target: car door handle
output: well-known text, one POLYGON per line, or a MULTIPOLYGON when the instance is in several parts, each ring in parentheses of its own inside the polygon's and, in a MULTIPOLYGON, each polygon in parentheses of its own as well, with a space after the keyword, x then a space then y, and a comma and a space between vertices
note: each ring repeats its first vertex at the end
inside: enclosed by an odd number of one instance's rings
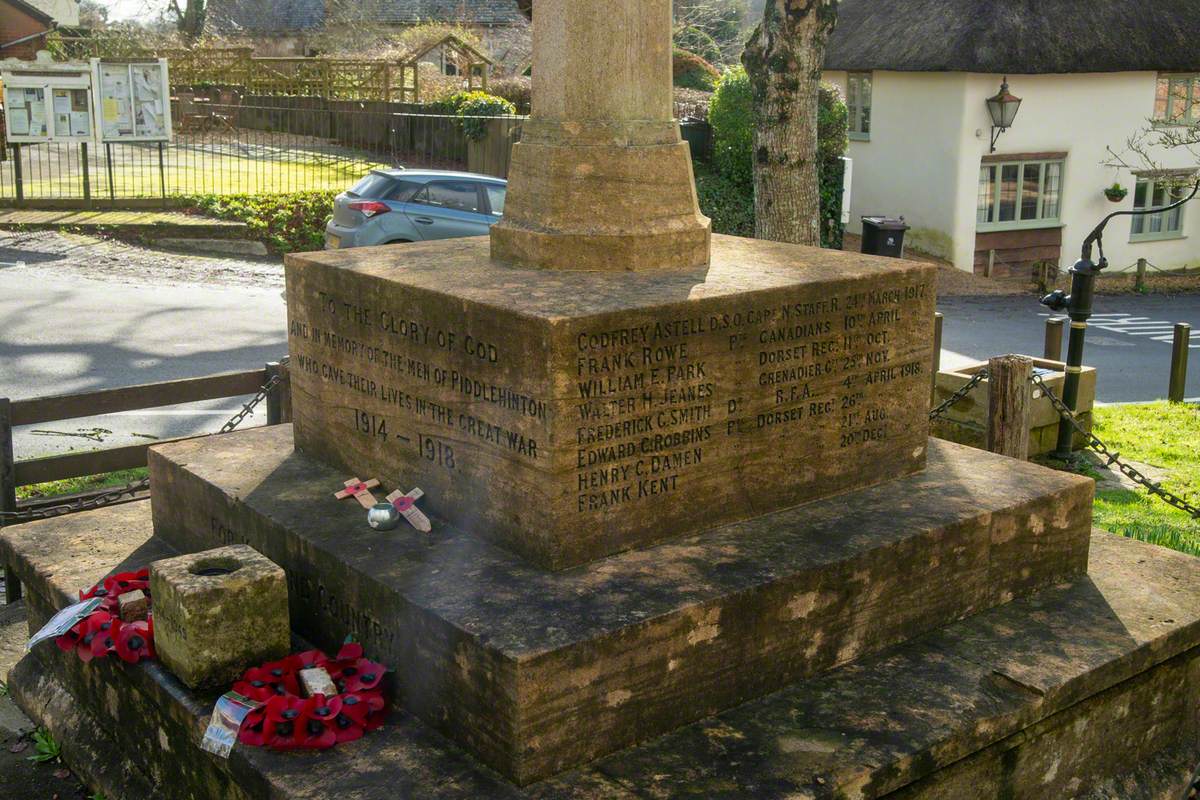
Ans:
POLYGON ((434 224, 434 219, 427 217, 415 217, 414 221, 421 224, 428 225, 434 224))

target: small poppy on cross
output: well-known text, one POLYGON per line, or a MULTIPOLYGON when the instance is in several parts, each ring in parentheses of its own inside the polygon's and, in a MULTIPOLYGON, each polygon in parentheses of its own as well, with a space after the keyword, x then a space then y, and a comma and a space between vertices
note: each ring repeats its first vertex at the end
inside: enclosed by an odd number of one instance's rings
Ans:
POLYGON ((392 503, 399 513, 418 530, 427 533, 432 531, 431 521, 415 505, 415 501, 423 497, 424 493, 420 488, 415 488, 406 494, 397 490, 386 496, 387 501, 392 503))
POLYGON ((370 490, 379 486, 379 481, 375 479, 370 479, 366 481, 362 481, 355 477, 344 482, 345 488, 333 494, 338 499, 346 499, 353 496, 366 510, 371 508, 377 502, 370 490))

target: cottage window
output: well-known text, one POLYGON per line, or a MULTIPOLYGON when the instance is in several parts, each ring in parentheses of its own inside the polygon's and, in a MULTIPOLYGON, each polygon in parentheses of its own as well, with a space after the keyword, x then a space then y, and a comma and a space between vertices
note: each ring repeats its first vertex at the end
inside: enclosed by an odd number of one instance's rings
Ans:
POLYGON ((849 130, 849 138, 855 140, 869 140, 871 128, 872 76, 871 72, 852 72, 848 74, 847 93, 847 103, 849 130))
POLYGON ((1163 74, 1158 77, 1154 116, 1156 120, 1174 124, 1200 124, 1200 74, 1163 74))
MULTIPOLYGON (((1187 189, 1186 180, 1180 180, 1180 176, 1152 177, 1138 177, 1135 189, 1134 206, 1135 210, 1161 207, 1173 204, 1184 197, 1187 189)), ((1131 220, 1131 241, 1142 241, 1182 237, 1182 230, 1184 206, 1172 210, 1145 215, 1133 216, 1131 220)))
POLYGON ((1049 227, 1060 222, 1063 160, 1032 160, 1027 161, 984 163, 980 169, 977 202, 977 226, 979 230, 1001 230, 1019 228, 1049 227))

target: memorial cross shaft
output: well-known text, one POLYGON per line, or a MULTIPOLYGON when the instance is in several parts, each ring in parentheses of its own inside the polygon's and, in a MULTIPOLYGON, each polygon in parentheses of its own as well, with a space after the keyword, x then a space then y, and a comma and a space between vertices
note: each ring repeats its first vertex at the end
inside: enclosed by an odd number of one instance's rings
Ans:
POLYGON ((491 255, 498 260, 541 268, 615 271, 697 267, 710 263, 710 222, 699 211, 689 149, 673 116, 671 0, 539 0, 533 34, 533 112, 513 149, 504 219, 491 229, 491 255))

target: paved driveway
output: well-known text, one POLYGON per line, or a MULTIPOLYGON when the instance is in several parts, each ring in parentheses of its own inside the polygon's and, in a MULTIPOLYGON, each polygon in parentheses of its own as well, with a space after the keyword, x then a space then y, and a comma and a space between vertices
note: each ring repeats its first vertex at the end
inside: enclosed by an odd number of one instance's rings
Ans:
MULTIPOLYGON (((258 368, 286 353, 285 306, 282 297, 282 269, 278 261, 218 259, 169 254, 121 244, 53 233, 0 235, 0 395, 15 399, 206 375, 227 370, 258 368)), ((216 430, 240 405, 232 399, 27 426, 16 430, 15 449, 18 458, 150 440, 216 430)))
MULTIPOLYGON (((1098 399, 1103 402, 1145 401, 1165 398, 1168 390, 1172 324, 1187 321, 1193 328, 1187 398, 1200 401, 1200 295, 1158 296, 1097 296, 1094 316, 1086 336, 1085 363, 1098 368, 1098 399)), ((939 300, 938 309, 945 315, 942 365, 952 366, 1008 352, 1041 355, 1047 311, 1033 296, 1004 297, 949 297, 939 300)))

